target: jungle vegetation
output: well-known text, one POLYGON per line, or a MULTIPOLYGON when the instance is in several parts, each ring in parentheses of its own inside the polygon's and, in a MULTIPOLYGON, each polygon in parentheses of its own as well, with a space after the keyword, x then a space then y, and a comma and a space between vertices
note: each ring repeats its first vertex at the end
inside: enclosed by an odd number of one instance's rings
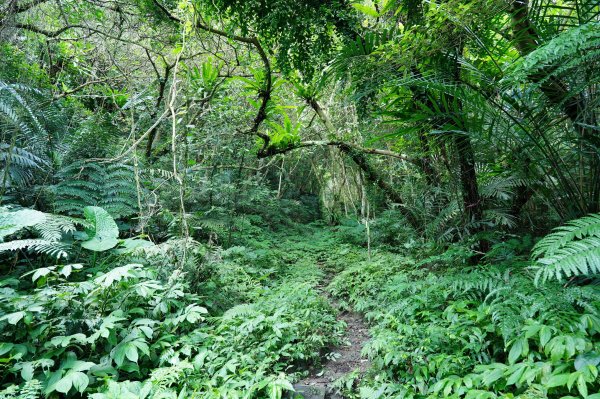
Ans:
POLYGON ((294 384, 336 359, 336 349, 346 344, 349 327, 338 315, 357 311, 370 328, 370 338, 359 349, 369 368, 349 372, 330 385, 342 398, 471 399, 600 399, 600 3, 590 0, 2 0, 0 14, 0 398, 187 399, 294 398, 294 384))

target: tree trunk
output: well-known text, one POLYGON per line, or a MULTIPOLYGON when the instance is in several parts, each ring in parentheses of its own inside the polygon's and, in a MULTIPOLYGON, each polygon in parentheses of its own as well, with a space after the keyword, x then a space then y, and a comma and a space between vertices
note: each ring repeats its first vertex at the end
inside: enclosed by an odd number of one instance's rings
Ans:
MULTIPOLYGON (((155 107, 151 114, 150 119, 153 120, 155 119, 157 115, 163 100, 170 71, 172 67, 168 65, 165 68, 165 74, 163 78, 159 78, 159 87, 158 96, 155 105, 155 107)), ((146 145, 145 156, 147 161, 152 162, 153 158, 152 152, 157 134, 158 126, 157 126, 149 133, 146 145)))
POLYGON ((404 202, 402 197, 385 179, 381 174, 379 174, 367 160, 365 154, 347 145, 340 145, 339 147, 341 151, 349 157, 362 171, 366 180, 377 185, 391 201, 399 205, 399 210, 413 228, 418 229, 421 227, 417 219, 408 208, 404 206, 404 202))

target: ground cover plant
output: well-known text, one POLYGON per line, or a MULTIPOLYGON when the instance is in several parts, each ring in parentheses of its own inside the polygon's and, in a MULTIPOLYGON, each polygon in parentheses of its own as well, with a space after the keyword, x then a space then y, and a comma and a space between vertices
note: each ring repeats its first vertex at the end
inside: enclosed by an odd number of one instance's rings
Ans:
POLYGON ((600 6, 597 0, 305 0, 7 0, 0 4, 0 398, 277 399, 307 397, 310 391, 322 398, 599 399, 600 275, 600 6))

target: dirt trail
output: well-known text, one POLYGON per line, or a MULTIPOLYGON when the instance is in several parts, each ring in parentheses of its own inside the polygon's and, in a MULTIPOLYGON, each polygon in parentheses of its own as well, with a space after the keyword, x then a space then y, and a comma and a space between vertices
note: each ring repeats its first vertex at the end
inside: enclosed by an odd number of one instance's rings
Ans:
POLYGON ((347 326, 343 343, 339 347, 333 348, 330 353, 334 356, 329 356, 324 359, 321 367, 310 371, 310 375, 295 385, 297 392, 303 394, 305 399, 340 399, 344 397, 336 393, 332 386, 334 382, 348 373, 358 370, 360 375, 364 374, 369 367, 369 360, 361 358, 361 351, 364 345, 370 338, 368 326, 360 314, 343 310, 334 299, 330 297, 324 289, 334 276, 329 274, 318 288, 323 296, 330 302, 333 307, 339 310, 338 320, 343 320, 347 326))

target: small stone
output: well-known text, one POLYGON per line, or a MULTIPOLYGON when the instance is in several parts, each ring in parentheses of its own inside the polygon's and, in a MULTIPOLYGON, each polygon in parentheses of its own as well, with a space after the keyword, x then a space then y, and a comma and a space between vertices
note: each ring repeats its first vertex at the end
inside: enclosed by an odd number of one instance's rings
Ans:
POLYGON ((326 391, 324 387, 299 384, 295 384, 293 388, 297 391, 292 395, 292 398, 299 399, 325 399, 326 391))

